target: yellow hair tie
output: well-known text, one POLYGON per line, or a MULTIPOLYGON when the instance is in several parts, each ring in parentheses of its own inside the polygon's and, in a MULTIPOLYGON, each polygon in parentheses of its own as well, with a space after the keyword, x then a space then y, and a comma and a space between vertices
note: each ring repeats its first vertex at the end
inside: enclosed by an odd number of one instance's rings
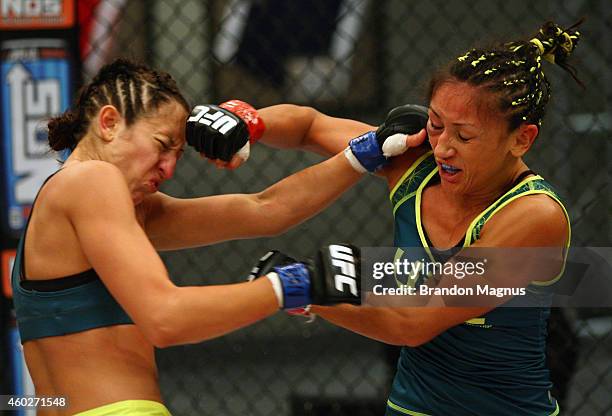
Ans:
POLYGON ((538 47, 539 53, 539 55, 544 55, 545 49, 544 45, 542 43, 539 39, 535 38, 531 39, 530 42, 534 44, 538 47))
POLYGON ((471 62, 471 64, 474 68, 475 67, 477 66, 479 62, 484 61, 486 60, 486 56, 483 54, 477 59, 471 62))
MULTIPOLYGON (((537 46, 539 54, 540 55, 546 60, 554 64, 555 62, 554 49, 555 51, 556 47, 552 48, 548 53, 545 53, 545 48, 543 42, 536 38, 534 38, 530 40, 530 42, 537 46)), ((571 42, 571 38, 569 38, 570 43, 571 42)))
POLYGON ((559 45, 568 53, 572 52, 573 46, 573 38, 567 32, 563 32, 564 40, 565 41, 559 45))

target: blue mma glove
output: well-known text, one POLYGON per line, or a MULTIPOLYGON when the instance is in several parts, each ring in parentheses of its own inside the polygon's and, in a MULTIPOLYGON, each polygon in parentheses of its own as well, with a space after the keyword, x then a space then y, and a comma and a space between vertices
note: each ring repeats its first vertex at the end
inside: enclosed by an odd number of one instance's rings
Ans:
POLYGON ((345 155, 353 167, 360 172, 373 172, 379 169, 387 163, 389 157, 403 153, 409 147, 405 145, 405 135, 411 135, 420 132, 426 125, 428 118, 428 111, 426 107, 410 104, 394 108, 390 111, 382 125, 374 132, 368 132, 350 141, 349 145, 345 151, 345 155), (384 146, 387 139, 398 143, 387 143, 392 146, 384 146))
POLYGON ((286 255, 278 251, 269 252, 261 258, 249 277, 249 281, 264 275, 271 281, 281 309, 289 310, 308 306, 309 304, 328 305, 339 303, 347 303, 360 304, 360 266, 359 249, 350 245, 335 244, 323 248, 318 252, 314 261, 298 262, 286 255))

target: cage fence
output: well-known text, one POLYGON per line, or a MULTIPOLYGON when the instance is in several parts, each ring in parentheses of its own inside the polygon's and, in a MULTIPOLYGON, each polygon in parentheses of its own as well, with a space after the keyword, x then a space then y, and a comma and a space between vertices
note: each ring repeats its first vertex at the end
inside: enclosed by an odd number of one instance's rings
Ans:
MULTIPOLYGON (((553 183, 567 204, 573 224, 573 244, 581 247, 610 245, 612 201, 610 188, 612 151, 610 136, 612 10, 606 0, 455 1, 431 0, 229 0, 225 1, 165 0, 128 2, 119 0, 110 3, 116 12, 98 16, 113 44, 102 35, 92 49, 104 62, 120 55, 138 59, 170 72, 193 103, 217 103, 237 97, 259 107, 285 102, 312 106, 333 116, 355 118, 374 124, 380 123, 390 108, 405 103, 424 103, 424 87, 433 70, 441 63, 475 44, 528 35, 548 19, 568 25, 587 15, 575 62, 586 90, 558 68, 548 68, 553 92, 543 130, 526 160, 533 169, 553 183)), ((260 323, 217 340, 158 351, 162 392, 170 410, 179 415, 221 414, 226 415, 382 415, 397 359, 397 349, 339 329, 320 320, 307 325, 299 318, 279 314, 260 323)), ((364 246, 392 246, 392 217, 385 183, 369 176, 320 214, 283 235, 272 238, 229 242, 203 248, 164 254, 170 274, 179 286, 243 281, 255 260, 269 248, 281 248, 299 257, 308 256, 325 243, 345 241, 364 246)), ((612 344, 610 310, 554 310, 550 321, 548 357, 556 394, 565 415, 612 415, 612 344)), ((316 155, 256 146, 247 164, 235 171, 220 171, 188 151, 165 191, 180 197, 259 191, 282 178, 322 159, 316 155)))

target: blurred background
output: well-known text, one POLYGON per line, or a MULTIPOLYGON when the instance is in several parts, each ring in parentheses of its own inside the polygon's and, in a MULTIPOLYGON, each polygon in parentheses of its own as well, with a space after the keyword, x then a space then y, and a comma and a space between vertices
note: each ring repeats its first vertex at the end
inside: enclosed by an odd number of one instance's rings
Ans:
MULTIPOLYGON (((439 0, 158 0, 0 1, 2 39, 3 187, 3 275, 8 275, 13 248, 38 185, 55 165, 55 157, 44 150, 46 139, 39 121, 66 108, 78 87, 107 62, 119 56, 140 60, 171 73, 191 103, 219 103, 236 97, 259 107, 286 102, 312 106, 328 114, 379 124, 391 108, 406 103, 423 104, 428 77, 439 66, 474 45, 529 36, 547 19, 568 27, 584 16, 583 36, 572 60, 586 89, 579 87, 564 70, 547 64, 545 71, 552 85, 552 97, 540 136, 527 158, 528 165, 556 186, 572 217, 573 246, 610 246, 612 239, 611 142, 612 46, 612 9, 608 0, 451 1, 439 0), (37 125, 20 133, 7 114, 18 110, 8 89, 27 78, 44 85, 46 77, 57 77, 57 104, 38 112, 20 115, 23 120, 38 120, 37 125), (52 70, 38 72, 34 61, 47 59, 52 70), (76 17, 58 25, 57 11, 76 17), (28 177, 30 192, 14 191, 28 177)), ((282 313, 222 339, 157 351, 163 395, 169 409, 176 415, 382 415, 397 360, 397 349, 353 334, 318 320, 312 323, 282 313)), ((270 248, 279 248, 304 258, 326 243, 343 241, 362 246, 392 246, 392 216, 385 182, 369 176, 327 210, 284 235, 275 238, 229 242, 205 248, 162 254, 174 281, 181 286, 243 281, 255 261, 270 248)), ((611 309, 554 309, 550 324, 549 361, 557 397, 564 415, 612 415, 612 313, 611 309)), ((188 149, 173 180, 162 190, 176 197, 259 191, 287 175, 319 161, 319 157, 296 151, 279 151, 259 145, 252 149, 250 161, 236 171, 217 170, 188 149)), ((2 307, 1 394, 28 390, 20 363, 8 290, 5 285, 2 307)))

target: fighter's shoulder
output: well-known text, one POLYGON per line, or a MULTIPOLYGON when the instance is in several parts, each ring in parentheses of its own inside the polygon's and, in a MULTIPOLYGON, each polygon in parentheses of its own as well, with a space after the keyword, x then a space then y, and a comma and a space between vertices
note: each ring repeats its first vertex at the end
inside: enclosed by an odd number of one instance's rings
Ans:
POLYGON ((59 174, 54 178, 56 182, 61 183, 66 186, 89 187, 106 184, 106 188, 110 184, 116 182, 126 184, 125 179, 118 167, 108 162, 97 160, 90 160, 63 167, 59 174))
POLYGON ((482 239, 494 238, 499 239, 507 239, 507 244, 514 243, 527 246, 552 246, 564 243, 567 238, 569 224, 566 216, 560 204, 546 194, 532 194, 520 197, 512 201, 502 208, 494 215, 487 222, 482 231, 482 239))
POLYGON ((86 161, 64 167, 61 171, 52 178, 49 185, 49 191, 54 193, 57 201, 62 201, 64 206, 76 204, 81 205, 107 198, 113 198, 129 196, 129 192, 126 180, 119 168, 110 163, 96 160, 97 161, 86 161))

